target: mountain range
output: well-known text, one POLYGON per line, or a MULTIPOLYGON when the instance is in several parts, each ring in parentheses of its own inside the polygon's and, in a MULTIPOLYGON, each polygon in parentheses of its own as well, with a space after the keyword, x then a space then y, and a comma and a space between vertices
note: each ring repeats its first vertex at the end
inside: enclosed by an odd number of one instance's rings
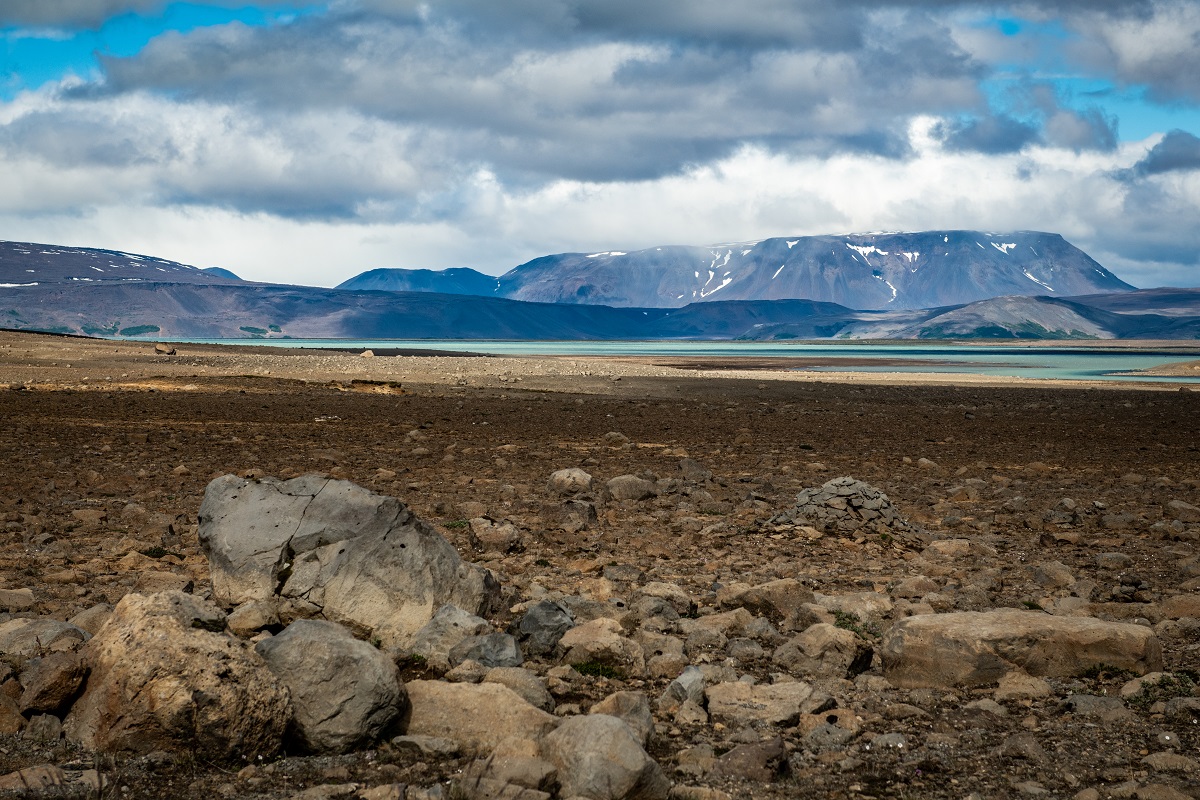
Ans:
MULTIPOLYGON (((694 303, 668 305, 587 304, 577 301, 584 286, 618 287, 611 276, 631 272, 638 261, 616 253, 551 256, 521 265, 499 279, 471 270, 372 270, 334 289, 246 282, 219 268, 201 269, 153 257, 108 250, 0 242, 0 327, 105 336, 173 338, 263 338, 730 339, 745 340, 923 338, 1200 338, 1200 289, 1134 290, 1056 235, 935 232, 858 244, 867 238, 838 237, 768 240, 741 249, 779 255, 799 251, 810 255, 775 267, 780 278, 789 269, 825 272, 842 293, 857 285, 888 285, 883 310, 866 310, 819 298, 735 298, 763 276, 748 254, 734 267, 733 248, 663 248, 640 252, 705 251, 710 261, 719 249, 723 271, 711 270, 730 292, 724 300, 709 292, 694 303), (947 277, 950 262, 896 247, 968 241, 987 258, 958 264, 972 279, 947 277), (921 291, 940 297, 985 293, 977 284, 1010 289, 1004 296, 905 309, 921 291), (836 242, 853 254, 840 271, 814 257, 819 242, 838 256, 836 242), (572 292, 553 289, 551 262, 575 275, 572 292), (497 296, 504 293, 577 297, 575 302, 541 302, 497 296), (1014 281, 1040 286, 1047 294, 1032 297, 1010 291, 1014 281), (408 290, 364 289, 361 284, 391 287, 399 277, 408 290), (898 259, 909 264, 906 283, 894 271, 898 259), (591 282, 579 264, 596 266, 591 282), (947 285, 938 285, 927 276, 941 274, 947 285)), ((683 258, 678 254, 645 257, 668 263, 676 281, 683 258)), ((638 298, 646 287, 630 278, 625 297, 638 298)), ((655 285, 664 285, 666 271, 658 271, 655 285)))
POLYGON ((707 247, 665 246, 627 252, 572 253, 544 256, 520 265, 497 278, 464 268, 443 271, 378 269, 360 274, 337 287, 352 290, 431 291, 541 302, 607 305, 617 307, 678 308, 701 301, 809 299, 861 309, 908 310, 967 303, 1007 295, 1047 295, 1057 297, 1127 291, 1134 289, 1057 234, 1037 232, 986 233, 975 231, 934 231, 783 238, 707 247))

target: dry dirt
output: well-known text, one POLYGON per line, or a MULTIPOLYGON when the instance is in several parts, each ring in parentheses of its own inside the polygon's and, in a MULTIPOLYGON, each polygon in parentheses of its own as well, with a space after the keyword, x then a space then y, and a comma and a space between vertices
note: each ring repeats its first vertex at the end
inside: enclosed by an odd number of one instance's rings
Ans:
MULTIPOLYGON (((1158 626, 1168 670, 1200 673, 1200 627, 1161 618, 1157 602, 1197 586, 1197 526, 1171 528, 1164 510, 1172 499, 1200 506, 1200 392, 1123 387, 893 385, 755 372, 734 377, 627 362, 446 357, 397 358, 179 346, 178 356, 154 355, 149 345, 3 333, 0 343, 0 455, 0 588, 33 588, 34 613, 66 618, 99 602, 115 603, 154 570, 186 575, 203 594, 208 570, 195 536, 197 513, 206 482, 223 473, 293 476, 319 470, 398 497, 443 531, 462 553, 495 569, 514 605, 542 589, 601 596, 628 588, 603 576, 614 565, 637 567, 646 579, 674 582, 710 608, 720 584, 795 577, 825 594, 884 590, 917 573, 932 577, 951 606, 963 587, 980 587, 990 607, 1049 607, 1076 592, 1088 594, 1095 615, 1158 626), (959 536, 987 542, 997 556, 934 563, 875 537, 808 539, 767 523, 803 489, 845 474, 884 489, 901 512, 936 536, 959 536), (568 534, 547 521, 546 479, 553 470, 579 465, 601 481, 628 473, 673 477, 686 455, 713 471, 712 502, 699 509, 674 498, 603 505, 595 528, 568 534), (504 556, 473 553, 462 520, 482 514, 515 522, 527 534, 525 552, 504 556), (1035 581, 1031 567, 1053 560, 1069 567, 1076 587, 1050 589, 1035 581), (1098 566, 1096 555, 1116 551, 1131 559, 1120 571, 1098 566), (1068 522, 1053 515, 1066 497, 1077 509, 1068 522), (156 559, 135 554, 157 547, 170 553, 156 559)), ((1102 796, 1200 796, 1200 771, 1156 771, 1142 757, 1168 749, 1194 757, 1200 752, 1200 724, 1164 716, 1155 696, 1108 721, 1065 710, 1069 694, 1114 694, 1129 676, 1104 673, 1052 682, 1052 697, 1001 704, 1001 714, 967 706, 995 690, 903 691, 860 680, 826 688, 860 719, 858 736, 838 750, 814 752, 796 731, 782 731, 790 752, 787 768, 772 784, 698 778, 679 773, 684 751, 708 744, 719 754, 739 743, 730 730, 662 721, 652 753, 675 781, 720 788, 734 797, 1070 797, 1093 787, 1102 796), (903 733, 908 746, 898 752, 867 748, 871 735, 903 733), (1147 783, 1181 793, 1152 795, 1147 783)), ((36 764, 97 764, 110 780, 105 797, 283 797, 320 783, 431 785, 452 779, 464 761, 419 761, 389 748, 337 758, 289 758, 245 772, 188 758, 124 759, 79 753, 69 745, 0 735, 0 774, 36 764)), ((667 681, 592 677, 559 701, 587 706, 618 688, 639 689, 655 699, 667 681)), ((765 661, 737 666, 763 679, 772 669, 765 661)))

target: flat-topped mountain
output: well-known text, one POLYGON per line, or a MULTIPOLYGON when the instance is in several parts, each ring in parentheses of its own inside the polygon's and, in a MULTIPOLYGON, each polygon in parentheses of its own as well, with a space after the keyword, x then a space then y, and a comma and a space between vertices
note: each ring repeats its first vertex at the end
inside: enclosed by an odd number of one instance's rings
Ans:
POLYGON ((494 279, 474 271, 375 270, 345 282, 340 288, 452 292, 539 302, 670 308, 706 301, 804 299, 835 303, 858 309, 905 310, 967 303, 999 296, 1066 296, 1124 292, 1134 289, 1057 234, 1038 232, 987 233, 975 231, 935 231, 915 233, 885 233, 785 238, 704 247, 665 246, 630 252, 569 253, 539 257, 494 279))
MULTIPOLYGON (((386 283, 392 270, 362 275, 361 289, 285 286, 241 281, 219 270, 204 270, 156 258, 112 251, 0 242, 0 327, 121 337, 221 337, 609 339, 719 339, 1120 338, 1200 338, 1200 289, 1114 290, 1126 285, 1094 263, 1055 235, 1031 233, 1020 245, 1016 235, 986 237, 986 259, 1016 263, 1022 281, 1042 287, 1042 296, 1012 294, 965 303, 941 303, 922 309, 899 307, 901 285, 938 295, 955 289, 951 278, 938 285, 929 276, 950 269, 935 256, 910 249, 916 240, 899 235, 867 245, 836 237, 761 242, 736 251, 748 251, 739 267, 728 245, 721 253, 720 283, 700 299, 675 307, 536 302, 488 294, 498 280, 471 270, 402 272, 410 278, 408 291, 380 291, 369 287, 386 283), (749 291, 756 280, 749 253, 813 253, 819 245, 836 255, 839 242, 852 263, 873 271, 831 270, 830 280, 896 291, 896 303, 879 310, 814 299, 737 299, 733 289, 749 291), (1076 291, 1086 284, 1086 294, 1063 298, 1059 292, 1076 291), (908 278, 892 273, 899 258, 908 278), (441 292, 411 290, 417 287, 445 287, 441 292), (1075 259, 1078 269, 1067 269, 1068 256, 1075 259)), ((527 264, 499 279, 500 289, 521 285, 532 294, 538 271, 552 272, 544 263, 535 270, 527 264)), ((597 264, 597 275, 611 275, 624 253, 579 255, 597 264)), ((766 280, 781 280, 788 269, 815 269, 815 255, 776 266, 766 280)), ((660 265, 681 257, 687 247, 650 250, 660 265)), ((941 233, 937 241, 950 249, 956 235, 941 233)), ((979 264, 967 266, 1004 283, 979 264)), ((630 277, 627 295, 643 290, 630 277)))

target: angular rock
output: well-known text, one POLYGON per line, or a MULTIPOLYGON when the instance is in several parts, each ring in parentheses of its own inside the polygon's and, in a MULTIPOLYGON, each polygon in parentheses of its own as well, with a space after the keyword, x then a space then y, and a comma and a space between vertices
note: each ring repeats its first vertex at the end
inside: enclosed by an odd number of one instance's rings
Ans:
POLYGON ((826 623, 819 623, 811 626, 794 638, 777 648, 772 657, 774 662, 795 676, 847 678, 858 675, 870 668, 874 652, 867 642, 855 633, 826 623))
POLYGON ((464 750, 476 753, 488 753, 506 739, 537 739, 557 725, 557 718, 532 706, 509 688, 495 683, 470 684, 433 681, 411 681, 406 684, 410 703, 406 730, 409 735, 430 736, 456 741, 464 750))
POLYGON ((506 633, 493 632, 485 634, 466 637, 458 642, 449 652, 448 659, 451 666, 456 666, 469 659, 488 667, 519 667, 524 661, 521 651, 514 637, 506 633))
POLYGON ((564 634, 574 626, 574 621, 569 611, 559 604, 549 600, 542 600, 529 608, 517 626, 515 632, 524 652, 532 656, 539 656, 552 653, 564 634))
POLYGON ((543 756, 558 769, 561 787, 559 796, 566 798, 578 797, 593 800, 666 800, 671 786, 658 764, 645 752, 633 730, 620 719, 602 714, 571 717, 543 739, 543 756))
POLYGON ((588 714, 603 714, 615 717, 623 721, 635 732, 644 748, 647 744, 654 729, 654 720, 647 697, 642 692, 628 691, 617 691, 592 706, 589 710, 588 714))
POLYGON ((151 596, 125 595, 98 636, 87 644, 84 654, 91 671, 85 690, 66 719, 67 734, 87 748, 108 752, 123 751, 146 753, 156 750, 189 752, 217 761, 277 753, 292 711, 288 693, 260 658, 235 637, 223 631, 226 617, 219 609, 189 594, 169 592, 151 596))
POLYGON ((32 589, 26 587, 19 589, 0 589, 0 608, 12 612, 21 612, 30 610, 34 606, 35 598, 32 589))
POLYGON ((494 683, 508 687, 532 705, 544 711, 552 712, 555 706, 553 698, 542 679, 529 670, 516 667, 498 667, 488 670, 483 679, 483 683, 494 683))
POLYGON ((375 743, 400 715, 407 701, 395 664, 387 655, 369 644, 358 640, 344 627, 335 623, 313 620, 299 620, 291 624, 282 633, 258 643, 255 650, 290 693, 294 710, 294 731, 301 748, 314 753, 342 753, 375 743))
POLYGON ((499 585, 489 571, 463 561, 447 541, 394 498, 377 495, 351 483, 312 475, 284 481, 268 478, 251 481, 227 474, 209 483, 200 511, 199 538, 212 572, 214 601, 227 605, 279 597, 314 604, 324 616, 380 639, 385 646, 401 646, 433 616, 434 610, 448 603, 482 616, 499 606, 499 585))
POLYGON ((0 655, 27 657, 48 652, 73 650, 92 637, 86 631, 72 624, 46 617, 18 618, 0 624, 0 655))
POLYGON ((252 636, 261 631, 280 625, 279 606, 278 601, 273 600, 253 600, 242 604, 232 611, 227 618, 227 625, 230 631, 237 635, 247 637, 252 636))
POLYGON ((702 670, 696 666, 688 666, 683 669, 682 673, 669 684, 657 702, 658 708, 665 713, 672 713, 678 710, 684 703, 691 702, 700 706, 704 701, 704 694, 707 682, 702 670))
POLYGON ((20 710, 25 714, 34 713, 57 714, 66 710, 79 692, 88 673, 87 663, 79 653, 62 652, 49 655, 30 666, 21 679, 24 690, 20 699, 20 710))
POLYGON ((804 682, 784 683, 768 685, 753 685, 739 681, 716 684, 705 689, 710 719, 737 727, 744 727, 756 722, 779 726, 794 726, 802 715, 815 712, 829 700, 828 696, 804 682))
POLYGON ((406 648, 407 653, 424 658, 429 665, 437 669, 446 670, 450 668, 449 654, 453 647, 466 638, 484 634, 492 630, 491 625, 487 620, 467 612, 453 605, 447 604, 438 609, 429 622, 414 634, 406 648))
POLYGON ((680 615, 687 615, 694 614, 697 607, 695 601, 678 585, 671 583, 652 581, 640 587, 639 591, 642 595, 663 600, 670 604, 676 613, 680 615))
POLYGON ((618 621, 607 618, 599 618, 573 628, 566 632, 558 644, 566 650, 564 662, 574 665, 590 662, 632 668, 635 672, 644 669, 644 652, 639 644, 623 636, 623 629, 618 621))
POLYGON ((836 614, 845 614, 855 618, 864 623, 881 622, 896 607, 891 598, 881 592, 852 592, 848 594, 817 595, 816 604, 836 614))
POLYGON ((1137 625, 1111 622, 1085 617, 1059 617, 1019 610, 1000 610, 988 612, 967 612, 914 616, 897 622, 887 634, 880 649, 886 678, 894 684, 905 688, 930 687, 976 686, 994 683, 1014 668, 1037 677, 1073 676, 1097 665, 1109 665, 1141 674, 1162 669, 1161 645, 1151 629, 1137 625))
POLYGON ((805 604, 815 602, 813 591, 797 580, 786 578, 772 581, 753 587, 737 583, 731 584, 718 592, 718 604, 724 608, 744 608, 753 614, 766 617, 774 622, 788 626, 796 620, 801 608, 805 604))
POLYGON ((505 520, 500 522, 484 517, 477 517, 469 521, 470 541, 472 548, 478 552, 498 552, 504 554, 520 552, 525 548, 521 532, 511 521, 505 520))

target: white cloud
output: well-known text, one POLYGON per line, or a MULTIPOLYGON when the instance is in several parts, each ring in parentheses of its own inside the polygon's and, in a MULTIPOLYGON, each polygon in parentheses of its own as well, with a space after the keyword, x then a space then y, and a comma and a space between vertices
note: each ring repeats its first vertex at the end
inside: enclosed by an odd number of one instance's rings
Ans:
MULTIPOLYGON (((7 183, 0 190, 0 237, 143 252, 201 266, 222 265, 249 279, 332 286, 363 270, 380 267, 440 268, 465 265, 496 274, 537 255, 570 250, 630 250, 664 244, 696 244, 777 236, 885 229, 910 230, 948 228, 1057 230, 1129 281, 1142 285, 1200 283, 1196 265, 1178 257, 1149 260, 1144 250, 1169 232, 1180 253, 1200 251, 1200 236, 1190 223, 1200 215, 1200 175, 1174 174, 1153 181, 1156 202, 1143 213, 1131 213, 1131 188, 1113 174, 1136 163, 1155 141, 1127 145, 1112 154, 1040 148, 1021 154, 983 157, 943 151, 928 132, 936 120, 924 117, 913 124, 911 137, 917 155, 904 161, 848 154, 827 159, 779 154, 760 147, 746 147, 719 162, 656 180, 601 183, 558 181, 526 191, 504 186, 486 169, 458 177, 453 190, 457 200, 452 213, 423 221, 396 219, 390 206, 369 215, 379 221, 345 220, 309 221, 195 205, 164 207, 138 201, 140 172, 119 173, 122 189, 93 195, 92 203, 68 213, 23 214, 7 183)), ((48 181, 82 188, 98 176, 51 169, 48 181)))

